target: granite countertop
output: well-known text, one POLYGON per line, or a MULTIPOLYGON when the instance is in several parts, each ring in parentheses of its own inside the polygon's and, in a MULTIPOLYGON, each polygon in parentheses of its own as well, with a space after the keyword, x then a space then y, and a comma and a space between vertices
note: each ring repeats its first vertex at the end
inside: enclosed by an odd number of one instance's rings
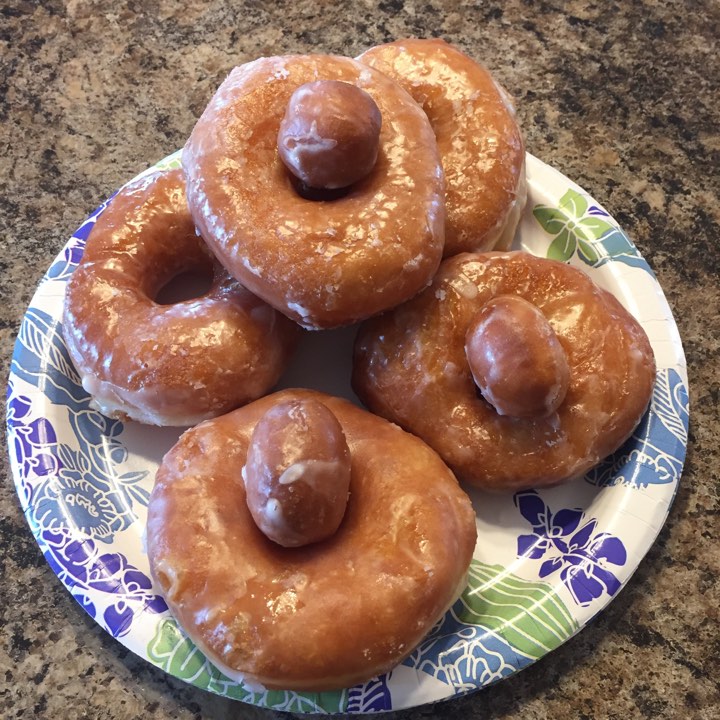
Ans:
MULTIPOLYGON (((53 0, 42 3, 17 0, 0 6, 0 158, 0 295, 1 369, 5 380, 19 324, 41 277, 74 230, 101 200, 146 166, 181 147, 212 92, 232 66, 261 55, 314 51, 353 55, 378 42, 414 35, 443 37, 487 64, 515 97, 529 151, 575 180, 611 211, 652 266, 675 315, 687 357, 691 397, 691 425, 686 467, 666 524, 629 583, 589 627, 528 669, 486 690, 442 704, 396 713, 410 719, 445 717, 545 719, 720 717, 720 543, 719 418, 720 277, 717 119, 720 78, 716 50, 720 27, 720 8, 716 2, 577 2, 567 4, 516 0, 484 3, 388 0, 379 3, 170 1, 132 2, 53 0)), ((99 628, 66 591, 43 558, 23 517, 4 451, 0 492, 0 716, 8 718, 268 718, 282 715, 230 701, 184 684, 140 659, 99 628)))

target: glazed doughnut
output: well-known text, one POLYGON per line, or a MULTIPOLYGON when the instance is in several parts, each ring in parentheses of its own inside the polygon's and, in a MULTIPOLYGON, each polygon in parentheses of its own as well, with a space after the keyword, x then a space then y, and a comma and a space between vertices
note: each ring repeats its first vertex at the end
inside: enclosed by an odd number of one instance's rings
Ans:
POLYGON ((461 480, 489 490, 514 490, 553 485, 581 475, 617 448, 629 437, 649 405, 655 374, 653 351, 642 328, 611 294, 595 285, 580 269, 521 252, 462 254, 444 261, 431 286, 402 307, 363 324, 356 339, 352 387, 367 407, 421 437, 440 454, 461 480), (506 296, 516 296, 524 301, 509 308, 506 296), (473 365, 481 382, 473 382, 473 365))
POLYGON ((424 109, 436 135, 447 183, 445 257, 467 251, 483 251, 508 248, 513 239, 527 196, 524 162, 524 144, 510 97, 485 68, 452 46, 439 39, 406 39, 374 47, 357 57, 360 61, 383 72, 403 86, 424 109))
MULTIPOLYGON (((344 326, 399 304, 427 285, 436 271, 442 255, 444 232, 444 177, 432 128, 422 110, 400 86, 374 69, 345 57, 313 55, 262 58, 234 69, 216 93, 191 133, 182 155, 191 212, 203 236, 223 265, 251 291, 308 329, 344 326), (277 145, 289 139, 279 134, 291 97, 299 88, 320 81, 333 81, 359 88, 374 101, 381 114, 377 159, 369 173, 339 193, 305 195, 281 159, 277 145)), ((308 141, 315 126, 315 147, 335 143, 337 138, 323 138, 309 113, 332 103, 322 96, 328 87, 322 85, 310 104, 300 104, 299 134, 308 141)), ((360 120, 362 146, 372 153, 373 144, 363 137, 372 120, 360 120)), ((342 115, 357 104, 341 102, 342 115)), ((328 123, 335 130, 347 123, 328 123)), ((351 154, 344 164, 358 162, 351 154)))
POLYGON ((230 678, 277 689, 315 691, 348 687, 389 670, 407 656, 463 590, 476 539, 475 515, 469 499, 438 455, 416 437, 346 401, 308 390, 288 390, 269 396, 187 431, 165 457, 157 474, 148 512, 147 547, 153 576, 177 621, 213 664, 230 678), (340 526, 330 538, 300 547, 282 547, 262 533, 250 515, 242 476, 253 431, 267 412, 281 403, 319 401, 337 418, 347 442, 351 460, 350 494, 340 526))
POLYGON ((185 200, 185 182, 181 169, 153 172, 123 187, 99 217, 87 241, 82 260, 68 282, 64 304, 63 331, 70 356, 95 407, 110 417, 128 418, 153 425, 189 425, 230 410, 267 392, 277 381, 286 364, 298 331, 296 326, 233 280, 214 260, 196 231, 185 200), (203 296, 172 304, 154 302, 161 288, 173 278, 189 270, 212 277, 211 287, 203 296))

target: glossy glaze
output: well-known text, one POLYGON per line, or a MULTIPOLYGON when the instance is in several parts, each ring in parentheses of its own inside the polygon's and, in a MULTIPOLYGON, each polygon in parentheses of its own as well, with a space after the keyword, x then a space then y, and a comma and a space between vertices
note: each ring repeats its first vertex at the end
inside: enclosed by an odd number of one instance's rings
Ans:
POLYGON ((475 516, 469 499, 437 455, 417 438, 345 401, 305 390, 291 390, 269 396, 186 432, 165 458, 158 472, 148 514, 148 551, 153 574, 176 618, 211 661, 231 677, 282 689, 318 690, 350 686, 394 667, 431 628, 461 591, 476 540, 475 516), (240 470, 244 466, 252 430, 268 409, 280 401, 317 398, 338 417, 350 449, 352 472, 349 505, 339 530, 328 540, 299 548, 284 548, 267 539, 257 528, 248 510, 240 470))
POLYGON ((353 374, 353 388, 370 409, 420 436, 439 453, 459 477, 472 484, 492 490, 514 490, 555 484, 582 474, 621 445, 640 420, 650 400, 655 373, 653 353, 644 330, 614 297, 594 284, 580 269, 520 252, 464 254, 445 260, 431 286, 410 302, 362 326, 356 341, 353 374), (476 313, 494 296, 516 294, 541 309, 567 355, 571 375, 566 397, 555 413, 543 418, 517 418, 500 415, 477 392, 465 354, 465 334, 476 313))
POLYGON ((425 114, 401 87, 377 71, 348 58, 312 55, 263 58, 234 69, 218 90, 192 132, 183 152, 190 208, 201 233, 230 272, 257 295, 307 328, 325 328, 348 324, 392 307, 412 296, 429 282, 440 263, 444 236, 444 179, 434 135, 425 114), (349 82, 366 91, 376 101, 382 116, 379 155, 372 172, 340 198, 330 201, 306 200, 297 193, 277 152, 278 130, 291 94, 302 84, 322 79, 349 82))
POLYGON ((446 178, 446 224, 445 257, 465 251, 479 251, 507 248, 512 240, 526 197, 523 141, 511 99, 486 68, 442 40, 406 39, 374 47, 359 56, 358 60, 381 71, 403 86, 424 109, 435 132, 446 178))
POLYGON ((350 454, 342 428, 334 414, 321 402, 313 398, 277 403, 260 419, 253 432, 243 473, 248 507, 258 528, 270 539, 285 547, 297 547, 328 538, 336 532, 342 520, 347 505, 351 473, 350 454))
POLYGON ((552 327, 541 311, 533 304, 516 295, 501 295, 488 301, 471 320, 465 335, 465 353, 472 375, 484 399, 492 405, 498 414, 519 417, 543 417, 554 413, 563 401, 568 389, 570 374, 567 356, 552 327))
POLYGON ((362 89, 350 83, 328 80, 305 83, 295 90, 289 100, 278 134, 278 151, 281 159, 291 173, 311 188, 324 189, 335 189, 348 187, 366 177, 375 165, 378 153, 382 120, 380 111, 372 97, 362 89))
POLYGON ((64 305, 63 332, 72 360, 96 406, 105 414, 156 425, 189 425, 230 410, 263 394, 274 385, 287 361, 298 330, 294 325, 227 275, 215 260, 197 234, 185 200, 185 186, 182 170, 155 172, 122 188, 99 218, 88 239, 82 262, 68 283, 64 305), (187 269, 213 277, 211 289, 202 296, 167 305, 155 301, 158 291, 171 279, 187 269))

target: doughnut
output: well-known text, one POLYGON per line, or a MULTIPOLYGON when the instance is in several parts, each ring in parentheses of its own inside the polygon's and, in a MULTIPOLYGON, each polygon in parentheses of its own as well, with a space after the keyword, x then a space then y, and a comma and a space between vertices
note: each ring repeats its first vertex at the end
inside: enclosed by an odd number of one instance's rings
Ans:
POLYGON ((485 68, 454 47, 439 39, 407 39, 373 47, 359 56, 358 60, 384 73, 403 86, 424 109, 436 135, 447 183, 446 200, 445 257, 462 252, 506 249, 510 246, 526 200, 525 161, 524 144, 510 97, 485 68))
POLYGON ((352 382, 356 394, 371 410, 414 433, 434 448, 462 481, 488 490, 509 491, 554 485, 581 475, 619 447, 632 433, 649 404, 655 376, 654 354, 642 328, 611 294, 597 286, 578 268, 518 251, 460 254, 444 261, 431 286, 398 309, 362 323, 355 341, 352 382))
POLYGON ((396 83, 378 71, 348 58, 324 55, 265 57, 235 68, 219 88, 192 131, 182 153, 190 209, 201 234, 223 265, 247 288, 308 330, 349 325, 401 303, 429 284, 441 260, 444 238, 444 178, 435 138, 428 119, 414 100, 396 83), (376 160, 366 175, 356 180, 337 170, 361 165, 376 152, 376 160), (359 102, 357 92, 349 97, 337 87, 344 84, 368 97, 359 102), (329 182, 317 174, 326 162, 332 166, 329 182), (371 107, 380 110, 378 148, 372 138, 378 122, 371 107), (292 172, 296 160, 308 167, 292 172), (307 177, 320 187, 307 187, 307 177))
MULTIPOLYGON (((158 471, 148 510, 147 545, 152 575, 176 620, 211 662, 230 678, 271 689, 319 691, 348 687, 391 669, 410 653, 462 592, 476 540, 475 514, 469 499, 438 455, 416 437, 346 401, 309 390, 286 390, 266 397, 186 431, 164 459, 158 471), (287 548, 269 538, 253 520, 245 487, 248 480, 249 450, 259 423, 276 407, 310 402, 322 404, 338 421, 350 453, 351 477, 342 520, 336 531, 325 539, 287 548)), ((284 472, 297 477, 296 464, 319 459, 304 451, 288 460, 284 472)), ((313 432, 325 436, 325 419, 313 432)), ((287 508, 281 504, 272 512, 284 516, 287 508)), ((272 443, 264 448, 272 455, 272 443)))
POLYGON ((214 259, 196 232, 185 198, 185 180, 181 169, 154 172, 132 182, 119 191, 99 217, 87 241, 81 263, 70 278, 64 299, 62 327, 69 354, 95 407, 108 416, 155 425, 186 426, 225 412, 267 393, 277 381, 290 356, 298 331, 295 325, 252 294, 226 273, 214 259), (166 305, 156 301, 162 288, 185 271, 206 276, 212 286, 201 296, 166 305))

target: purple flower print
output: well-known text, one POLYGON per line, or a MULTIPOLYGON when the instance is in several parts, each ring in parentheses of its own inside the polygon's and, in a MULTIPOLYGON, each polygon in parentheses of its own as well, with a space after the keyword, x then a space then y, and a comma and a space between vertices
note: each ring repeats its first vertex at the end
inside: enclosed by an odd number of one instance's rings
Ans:
POLYGON ((79 539, 67 528, 44 529, 39 536, 45 545, 44 554, 54 571, 91 616, 97 617, 97 610, 93 599, 103 597, 103 601, 108 603, 102 614, 104 625, 113 636, 120 637, 129 633, 132 622, 144 611, 160 614, 168 609, 163 597, 154 593, 151 579, 128 561, 126 556, 119 553, 102 553, 97 543, 88 538, 79 539))
POLYGON ((621 588, 619 581, 607 566, 623 566, 628 558, 622 540, 608 533, 596 533, 597 519, 586 519, 581 509, 563 509, 554 514, 535 491, 516 493, 514 500, 521 514, 532 525, 532 533, 518 536, 517 554, 534 560, 544 559, 538 573, 541 579, 559 571, 561 580, 568 588, 577 604, 585 606, 606 593, 612 596, 621 588))
POLYGON ((12 380, 11 378, 8 383, 7 402, 7 422, 19 421, 29 413, 32 406, 32 401, 29 397, 22 395, 15 395, 12 380))
POLYGON ((59 463, 52 450, 57 441, 55 430, 47 419, 41 418, 30 420, 32 401, 25 395, 13 395, 10 382, 7 407, 8 447, 17 464, 20 476, 20 481, 17 488, 21 499, 27 506, 33 501, 35 482, 54 475, 59 470, 59 463))

